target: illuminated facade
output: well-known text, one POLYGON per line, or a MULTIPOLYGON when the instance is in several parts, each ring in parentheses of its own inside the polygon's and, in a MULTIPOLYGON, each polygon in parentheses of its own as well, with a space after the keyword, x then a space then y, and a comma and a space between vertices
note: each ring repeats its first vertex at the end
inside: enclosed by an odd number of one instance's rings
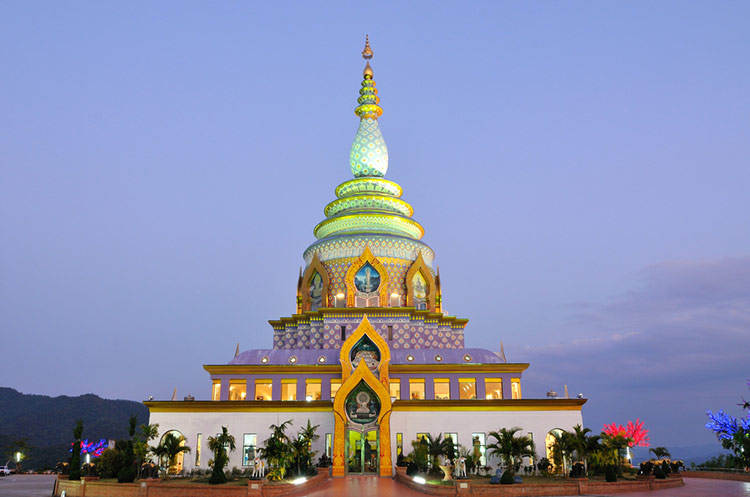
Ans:
MULTIPOLYGON (((226 425, 242 449, 231 454, 229 467, 250 467, 256 449, 270 434, 269 425, 292 419, 297 429, 308 421, 318 426, 321 437, 312 448, 333 458, 333 476, 367 472, 391 477, 398 454, 411 452, 411 442, 424 433, 443 434, 465 447, 486 446, 488 432, 517 426, 535 439, 539 458, 546 456, 545 441, 550 432, 582 424, 581 409, 585 399, 522 399, 521 378, 528 364, 506 362, 504 354, 464 346, 464 330, 469 320, 443 314, 440 275, 433 269, 434 251, 421 241, 425 229, 411 217, 414 209, 402 198, 402 187, 384 178, 388 168, 388 151, 377 120, 382 114, 369 60, 373 56, 368 43, 362 53, 367 62, 355 112, 361 121, 349 155, 353 178, 335 188, 336 198, 324 208, 325 219, 313 229, 317 240, 304 251, 305 268, 298 278, 295 315, 269 321, 273 329, 272 348, 246 350, 227 364, 203 366, 212 379, 211 401, 148 401, 152 423, 159 423, 162 430, 179 430, 190 447, 205 446, 205 437, 213 436, 226 425)), ((184 468, 205 467, 210 456, 194 450, 184 463, 184 468)))

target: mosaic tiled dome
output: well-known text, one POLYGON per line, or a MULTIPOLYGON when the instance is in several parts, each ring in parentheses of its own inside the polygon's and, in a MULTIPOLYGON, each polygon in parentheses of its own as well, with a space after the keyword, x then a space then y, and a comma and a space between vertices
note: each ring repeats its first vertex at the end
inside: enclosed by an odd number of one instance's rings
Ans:
MULTIPOLYGON (((418 222, 412 219, 413 207, 401 198, 403 191, 398 184, 384 178, 388 168, 388 150, 377 120, 383 114, 371 66, 367 61, 355 112, 360 119, 359 127, 351 148, 350 165, 354 178, 339 185, 335 190, 336 198, 324 208, 326 218, 314 228, 314 235, 318 240, 307 248, 303 256, 308 266, 316 254, 330 272, 334 266, 343 270, 368 247, 375 257, 389 260, 400 267, 406 268, 421 255, 427 265, 432 266, 434 252, 420 240, 424 234, 424 229, 418 222)), ((362 55, 367 59, 371 58, 372 53, 368 42, 362 55)), ((400 281, 394 281, 395 291, 400 292, 403 285, 403 274, 400 281)), ((330 273, 334 285, 341 275, 330 273)))

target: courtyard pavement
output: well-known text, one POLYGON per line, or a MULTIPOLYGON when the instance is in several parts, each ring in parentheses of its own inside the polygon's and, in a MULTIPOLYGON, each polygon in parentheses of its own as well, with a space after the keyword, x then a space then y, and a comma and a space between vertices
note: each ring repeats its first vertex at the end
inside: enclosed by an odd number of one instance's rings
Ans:
POLYGON ((51 496, 54 487, 55 475, 17 475, 13 474, 8 476, 0 477, 0 497, 47 497, 51 496))
MULTIPOLYGON (((332 480, 312 491, 297 497, 423 497, 427 495, 415 491, 396 483, 393 479, 368 476, 352 476, 345 478, 332 480)), ((589 497, 750 497, 750 483, 724 480, 692 478, 685 478, 685 487, 647 492, 622 493, 618 494, 593 494, 589 497)), ((0 478, 0 497, 50 497, 54 484, 55 475, 12 475, 0 478)))
MULTIPOLYGON (((422 497, 427 495, 410 489, 397 483, 393 479, 370 476, 351 476, 346 478, 335 479, 307 493, 299 495, 299 497, 422 497)), ((690 478, 684 478, 685 486, 679 488, 659 490, 655 491, 612 494, 591 494, 590 497, 732 497, 750 497, 750 483, 724 480, 690 478)))

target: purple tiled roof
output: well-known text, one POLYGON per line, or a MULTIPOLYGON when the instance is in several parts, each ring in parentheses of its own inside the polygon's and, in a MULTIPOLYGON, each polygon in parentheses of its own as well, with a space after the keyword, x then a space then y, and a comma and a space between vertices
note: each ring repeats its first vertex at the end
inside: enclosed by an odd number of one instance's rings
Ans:
MULTIPOLYGON (((418 349, 391 349, 391 364, 461 364, 470 363, 491 364, 504 362, 498 353, 479 348, 451 349, 422 348, 418 349), (412 361, 407 360, 408 355, 414 357, 412 361), (438 354, 443 360, 435 360, 438 354), (468 354, 469 360, 465 359, 468 354)), ((289 360, 294 355, 297 359, 296 364, 338 364, 339 354, 339 349, 253 349, 242 352, 227 364, 232 365, 284 365, 291 364, 289 360), (263 357, 268 357, 267 362, 260 362, 263 357), (322 363, 320 357, 326 358, 322 363)))

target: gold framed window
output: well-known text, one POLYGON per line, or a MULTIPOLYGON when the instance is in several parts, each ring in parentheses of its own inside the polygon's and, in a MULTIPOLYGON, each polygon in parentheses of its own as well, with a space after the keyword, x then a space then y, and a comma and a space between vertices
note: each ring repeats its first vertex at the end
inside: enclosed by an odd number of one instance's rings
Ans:
POLYGON ((256 401, 268 401, 272 400, 272 379, 255 379, 255 392, 254 397, 256 401))
POLYGON ((293 401, 297 400, 297 379, 281 379, 281 401, 293 401))
POLYGON ((392 401, 401 399, 400 398, 401 383, 400 379, 391 379, 389 386, 390 392, 390 396, 392 401))
POLYGON ((331 401, 335 399, 336 394, 341 386, 341 380, 339 379, 331 379, 331 388, 330 386, 331 395, 330 393, 331 401))
POLYGON ((320 379, 306 379, 305 383, 305 401, 321 400, 322 385, 320 379))
POLYGON ((503 398, 502 386, 502 378, 485 378, 485 398, 488 400, 498 400, 503 398))
POLYGON ((410 396, 409 398, 413 400, 425 400, 425 379, 409 379, 410 396))
POLYGON ((229 400, 232 401, 245 400, 247 391, 247 379, 230 379, 229 392, 229 400))
POLYGON ((450 400, 450 378, 434 378, 434 396, 435 400, 450 400))
POLYGON ((511 378, 511 387, 512 399, 521 399, 521 387, 520 378, 511 378))
POLYGON ((462 400, 467 400, 476 399, 476 378, 459 378, 459 398, 462 400))

